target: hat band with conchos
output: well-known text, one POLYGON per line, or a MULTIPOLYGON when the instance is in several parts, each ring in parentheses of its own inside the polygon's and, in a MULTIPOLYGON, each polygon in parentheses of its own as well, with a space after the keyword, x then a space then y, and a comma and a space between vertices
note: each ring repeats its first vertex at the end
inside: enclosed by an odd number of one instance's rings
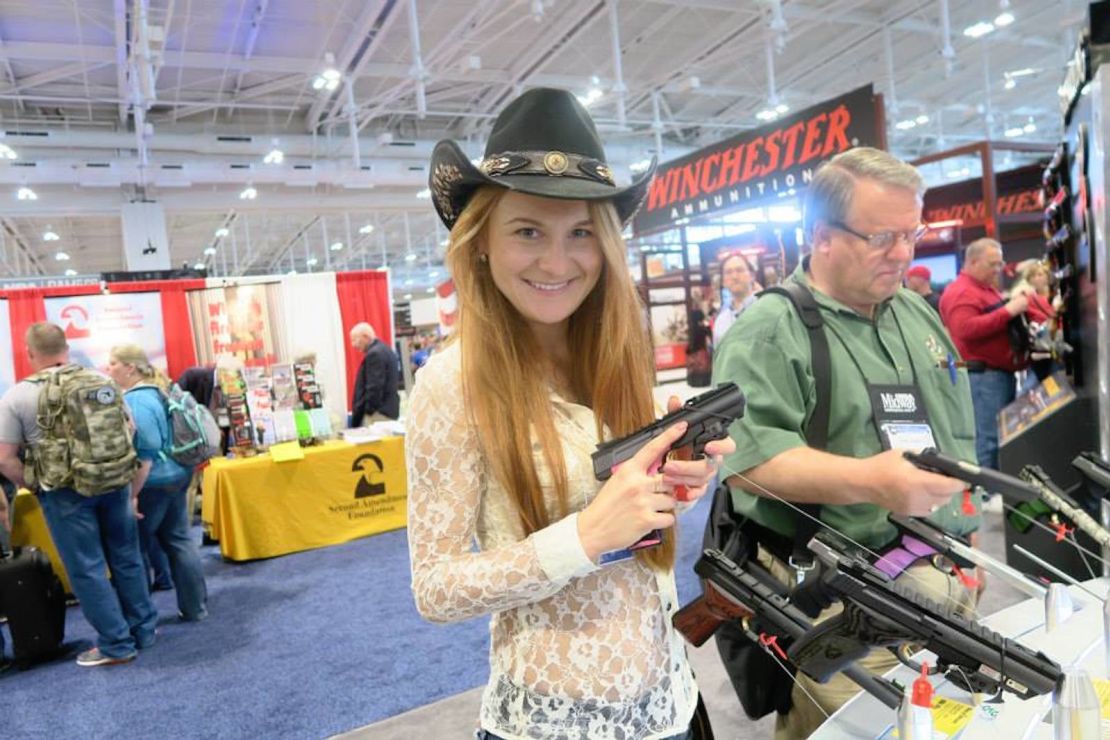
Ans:
POLYGON ((490 178, 508 174, 519 175, 533 174, 547 176, 558 176, 587 179, 615 186, 615 180, 609 167, 604 163, 596 159, 554 150, 545 152, 526 151, 520 152, 504 152, 487 157, 478 165, 480 170, 490 178))

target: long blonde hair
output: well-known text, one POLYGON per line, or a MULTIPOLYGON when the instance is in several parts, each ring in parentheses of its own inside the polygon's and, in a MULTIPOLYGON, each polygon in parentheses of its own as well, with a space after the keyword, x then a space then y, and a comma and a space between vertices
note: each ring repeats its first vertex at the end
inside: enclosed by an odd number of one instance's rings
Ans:
POLYGON ((144 384, 153 385, 163 390, 168 390, 172 382, 161 370, 150 363, 147 355, 142 347, 136 344, 125 344, 114 346, 110 351, 110 358, 121 364, 133 366, 141 377, 144 384))
MULTIPOLYGON (((464 400, 495 478, 509 493, 526 536, 550 524, 533 458, 532 435, 534 431, 551 474, 560 518, 569 514, 567 474, 562 447, 551 413, 546 358, 523 317, 494 284, 487 262, 481 260, 481 248, 486 241, 490 215, 507 190, 486 186, 475 193, 454 226, 445 260, 454 281, 460 307, 456 333, 461 348, 464 400)), ((608 202, 590 201, 587 206, 603 256, 602 274, 596 286, 569 319, 568 344, 572 348, 568 380, 574 400, 594 410, 599 441, 607 426, 614 438, 631 433, 654 419, 652 395, 652 351, 642 314, 642 306, 626 265, 625 247, 615 209, 608 202)), ((674 532, 667 529, 662 546, 637 552, 637 558, 655 569, 666 569, 674 564, 674 532)))

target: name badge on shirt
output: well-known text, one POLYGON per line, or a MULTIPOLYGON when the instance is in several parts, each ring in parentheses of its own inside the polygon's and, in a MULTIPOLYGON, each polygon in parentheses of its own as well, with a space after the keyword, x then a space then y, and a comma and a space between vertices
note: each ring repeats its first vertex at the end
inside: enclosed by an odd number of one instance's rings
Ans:
POLYGON ((599 561, 599 566, 604 566, 630 559, 633 557, 633 551, 627 548, 618 550, 610 551, 601 554, 599 561))
POLYGON ((918 450, 937 446, 930 425, 927 411, 920 393, 915 385, 887 385, 867 384, 871 401, 874 421, 884 450, 897 449, 918 450))

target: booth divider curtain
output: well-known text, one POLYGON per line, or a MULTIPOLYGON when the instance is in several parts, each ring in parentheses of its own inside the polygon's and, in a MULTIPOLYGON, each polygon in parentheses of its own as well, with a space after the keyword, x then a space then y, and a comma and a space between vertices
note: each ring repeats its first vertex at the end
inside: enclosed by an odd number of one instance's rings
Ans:
POLYGON ((20 380, 32 374, 33 370, 28 357, 24 340, 25 332, 32 324, 46 320, 44 299, 48 297, 86 295, 99 294, 101 290, 99 285, 69 286, 42 288, 21 288, 0 291, 0 296, 9 300, 9 321, 13 351, 13 362, 16 380, 20 380))
POLYGON ((196 290, 205 288, 207 282, 203 279, 186 280, 141 281, 112 283, 108 284, 109 291, 113 293, 146 292, 159 292, 161 299, 163 324, 169 376, 173 379, 180 377, 184 370, 197 364, 196 350, 186 297, 186 291, 196 290))
MULTIPOLYGON (((347 389, 353 389, 359 366, 363 358, 362 354, 350 347, 348 335, 352 326, 364 321, 372 325, 380 340, 392 349, 394 335, 388 270, 346 272, 336 274, 336 291, 342 323, 342 337, 346 355, 347 389)), ((348 391, 345 405, 349 411, 351 398, 348 391)))
POLYGON ((316 354, 316 376, 323 393, 324 404, 334 420, 346 423, 349 394, 346 376, 346 357, 343 348, 349 343, 343 328, 337 296, 336 273, 299 274, 283 277, 281 284, 281 303, 284 309, 284 324, 290 360, 310 351, 316 354))

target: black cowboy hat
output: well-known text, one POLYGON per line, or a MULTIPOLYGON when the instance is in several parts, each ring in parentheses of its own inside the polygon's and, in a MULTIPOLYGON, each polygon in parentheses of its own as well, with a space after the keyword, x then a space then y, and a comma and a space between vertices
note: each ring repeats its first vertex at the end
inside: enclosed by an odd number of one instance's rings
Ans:
POLYGON ((654 158, 647 171, 629 186, 619 189, 605 160, 599 136, 590 115, 573 94, 562 89, 536 88, 524 93, 508 104, 495 121, 481 163, 476 167, 453 140, 444 140, 437 143, 431 158, 429 185, 434 205, 443 223, 450 229, 478 187, 492 185, 539 196, 576 200, 611 200, 623 224, 633 217, 645 196, 656 166, 654 158))

